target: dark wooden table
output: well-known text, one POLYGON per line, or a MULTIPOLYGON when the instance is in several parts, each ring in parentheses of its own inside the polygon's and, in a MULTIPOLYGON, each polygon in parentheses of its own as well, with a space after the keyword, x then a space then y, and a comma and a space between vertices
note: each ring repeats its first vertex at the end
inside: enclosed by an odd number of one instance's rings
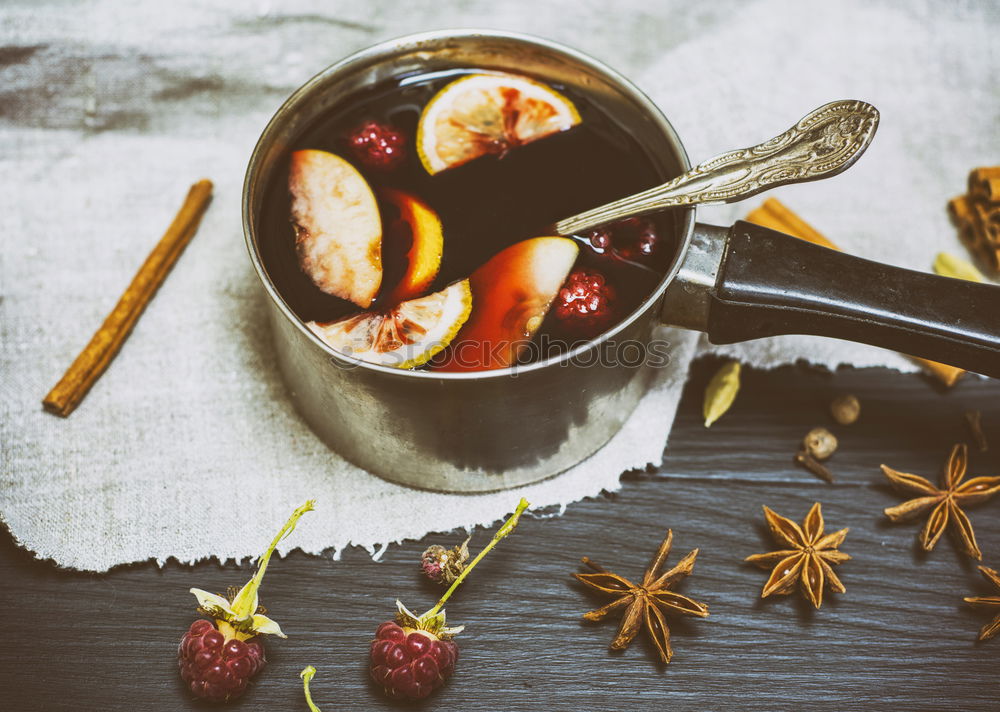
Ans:
MULTIPOLYGON (((878 471, 879 462, 936 478, 951 444, 968 439, 962 412, 978 408, 996 447, 985 454, 971 449, 971 473, 996 474, 1000 469, 1000 383, 968 378, 948 392, 921 376, 874 370, 826 373, 800 368, 745 373, 743 390, 731 412, 708 431, 700 424, 701 393, 717 362, 697 364, 680 409, 665 463, 658 471, 627 474, 620 493, 572 505, 561 518, 529 518, 487 558, 447 608, 451 621, 468 625, 460 641, 462 656, 455 678, 422 706, 450 710, 754 710, 801 709, 996 710, 1000 683, 996 674, 1000 640, 978 644, 975 635, 987 618, 962 603, 962 597, 987 593, 973 562, 961 556, 948 536, 928 555, 915 545, 920 523, 890 525, 880 510, 900 501, 878 471), (672 563, 694 546, 702 549, 693 574, 679 589, 710 606, 710 618, 673 621, 674 662, 665 668, 653 662, 651 646, 641 638, 621 655, 606 651, 617 622, 583 623, 579 614, 601 603, 569 577, 584 554, 627 576, 639 576, 668 526, 676 533, 672 563), (741 562, 747 555, 773 549, 760 513, 763 503, 799 521, 818 499, 830 528, 851 527, 843 549, 855 558, 838 568, 848 592, 827 596, 817 612, 797 596, 759 600, 767 573, 741 562), (841 448, 830 463, 838 482, 827 485, 790 463, 799 438, 813 425, 828 425, 840 436, 841 448), (852 427, 834 427, 825 411, 832 395, 852 391, 863 400, 863 418, 852 427)), ((5 533, 0 548, 0 602, 5 638, 0 650, 0 708, 7 710, 179 710, 203 708, 187 694, 176 673, 176 642, 195 615, 189 586, 220 590, 248 579, 251 569, 207 563, 193 566, 142 564, 98 576, 63 571, 18 549, 5 533)), ((269 665, 235 709, 305 710, 298 673, 308 663, 318 667, 313 692, 323 711, 391 708, 367 681, 367 646, 376 625, 391 616, 397 596, 418 612, 432 606, 438 592, 416 569, 415 562, 428 542, 455 543, 458 536, 433 536, 391 548, 377 564, 362 551, 347 551, 340 562, 297 554, 272 564, 261 599, 290 636, 268 642, 269 665)), ((1000 566, 1000 497, 970 511, 986 565, 1000 566)), ((487 532, 476 532, 474 550, 488 539, 487 532)))

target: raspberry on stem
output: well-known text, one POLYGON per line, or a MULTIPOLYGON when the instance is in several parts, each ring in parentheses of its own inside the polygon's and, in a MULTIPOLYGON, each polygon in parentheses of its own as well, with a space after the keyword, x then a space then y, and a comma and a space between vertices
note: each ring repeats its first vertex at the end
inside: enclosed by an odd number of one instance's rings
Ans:
POLYGON ((250 679, 260 671, 266 662, 260 635, 269 634, 286 637, 277 623, 261 612, 258 592, 272 554, 279 543, 293 531, 299 519, 314 507, 314 501, 310 500, 296 509, 259 560, 256 573, 231 599, 196 588, 190 589, 199 602, 199 611, 214 620, 196 620, 182 638, 178 651, 178 662, 182 677, 193 694, 204 699, 223 702, 236 698, 244 692, 250 679))
POLYGON ((413 700, 424 698, 442 685, 452 675, 458 656, 458 646, 451 639, 463 630, 465 626, 447 627, 444 605, 482 558, 516 527, 523 512, 530 504, 522 498, 511 517, 501 526, 487 545, 457 576, 435 606, 422 615, 416 616, 397 600, 398 613, 395 620, 380 624, 371 645, 370 675, 390 698, 413 700))
POLYGON ((232 637, 245 639, 259 633, 276 635, 282 638, 286 637, 276 622, 264 615, 257 613, 259 606, 259 597, 258 592, 271 557, 278 544, 292 532, 301 516, 314 509, 314 500, 310 500, 296 509, 258 561, 258 569, 250 581, 242 587, 232 600, 195 588, 189 589, 198 599, 200 608, 220 623, 225 622, 233 629, 232 637))
POLYGON ((486 554, 490 551, 518 525, 521 514, 531 505, 526 499, 522 498, 511 516, 494 535, 492 539, 487 545, 467 566, 450 586, 431 610, 424 614, 423 618, 433 617, 441 612, 443 623, 443 606, 472 570, 486 554))
POLYGON ((447 549, 439 545, 432 545, 425 550, 421 558, 421 569, 430 580, 443 585, 450 585, 464 570, 469 557, 468 543, 472 537, 469 537, 460 545, 447 549))

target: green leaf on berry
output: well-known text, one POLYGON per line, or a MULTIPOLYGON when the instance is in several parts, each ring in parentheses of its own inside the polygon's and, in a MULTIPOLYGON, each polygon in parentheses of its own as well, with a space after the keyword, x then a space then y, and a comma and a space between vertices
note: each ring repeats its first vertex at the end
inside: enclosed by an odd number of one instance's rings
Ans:
POLYGON ((271 556, 279 543, 294 531, 297 522, 305 513, 313 510, 315 501, 310 499, 303 505, 296 509, 259 560, 258 569, 254 576, 239 592, 234 599, 232 605, 233 610, 240 619, 247 619, 256 612, 259 606, 258 591, 265 573, 271 556))
POLYGON ((229 600, 222 596, 215 594, 196 588, 191 588, 190 592, 196 596, 200 608, 208 615, 216 618, 225 619, 236 616, 229 600))
POLYGON ((440 611, 448 599, 457 589, 476 566, 500 541, 512 532, 519 522, 521 514, 531 505, 525 498, 521 498, 514 512, 495 534, 490 542, 484 548, 466 567, 446 591, 434 607, 423 616, 432 616, 440 611))
POLYGON ((396 603, 398 611, 397 616, 397 621, 400 626, 417 629, 421 628, 421 622, 420 618, 407 609, 403 603, 397 599, 396 603))
POLYGON ((418 617, 397 600, 397 623, 402 627, 426 631, 440 638, 446 639, 456 636, 464 630, 465 626, 447 627, 445 610, 436 611, 432 610, 418 617))
POLYGON ((262 614, 256 614, 251 617, 252 623, 252 630, 258 634, 268 634, 275 635, 282 638, 287 638, 276 621, 262 614))
POLYGON ((448 639, 462 632, 466 626, 446 627, 446 616, 443 605, 482 558, 516 527, 522 514, 530 505, 526 499, 522 498, 511 516, 494 535, 491 541, 459 575, 434 607, 418 617, 397 600, 397 622, 401 627, 426 631, 440 638, 448 639))
POLYGON ((195 588, 189 590, 198 599, 200 610, 207 615, 230 625, 236 632, 248 637, 259 634, 272 634, 283 638, 287 637, 275 621, 259 612, 260 608, 258 592, 271 556, 279 543, 293 531, 299 519, 306 513, 314 509, 314 500, 310 500, 296 509, 259 560, 256 573, 231 600, 219 595, 195 588))

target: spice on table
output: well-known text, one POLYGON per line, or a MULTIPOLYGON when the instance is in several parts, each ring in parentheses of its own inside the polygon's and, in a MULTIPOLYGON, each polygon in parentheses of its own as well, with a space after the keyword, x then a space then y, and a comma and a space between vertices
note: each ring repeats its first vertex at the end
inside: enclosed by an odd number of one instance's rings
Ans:
POLYGON ((983 283, 986 281, 984 277, 974 265, 963 259, 945 252, 939 252, 933 263, 932 267, 935 272, 942 276, 969 281, 983 283))
POLYGON ((846 589, 832 567, 850 559, 849 555, 838 550, 849 530, 845 528, 836 532, 824 535, 824 523, 820 503, 816 501, 806 516, 802 526, 764 506, 764 513, 773 538, 783 549, 763 554, 752 555, 745 560, 765 569, 772 568, 772 573, 762 589, 761 598, 792 593, 798 585, 804 597, 817 608, 821 607, 824 588, 828 587, 835 592, 844 593, 846 589))
POLYGON ((834 482, 831 471, 820 461, 830 458, 837 448, 838 442, 835 436, 828 430, 824 428, 814 428, 807 433, 803 440, 802 449, 796 454, 794 461, 818 477, 830 483, 834 482))
MULTIPOLYGON (((841 249, 817 231, 810 225, 775 198, 768 198, 763 205, 747 214, 745 220, 769 228, 774 229, 815 244, 837 250, 841 249)), ((966 373, 963 369, 917 357, 910 357, 948 387, 952 386, 966 373)))
POLYGON ((303 682, 303 689, 307 705, 309 708, 310 712, 321 712, 320 710, 313 701, 310 690, 310 683, 316 672, 316 668, 310 665, 301 670, 300 677, 303 682))
POLYGON ((816 476, 825 481, 832 484, 834 480, 832 473, 825 465, 812 456, 806 450, 801 450, 794 456, 794 462, 800 465, 816 476))
POLYGON ((433 608, 419 616, 412 613, 397 599, 396 603, 398 612, 395 621, 387 621, 378 626, 370 646, 370 676, 389 698, 400 700, 418 700, 426 697, 444 684, 453 673, 458 656, 458 646, 452 639, 463 630, 464 626, 448 627, 443 606, 477 564, 504 538, 516 527, 522 514, 529 506, 529 502, 522 498, 513 513, 494 535, 492 539, 452 583, 433 608))
POLYGON ((860 415, 860 402, 858 398, 852 394, 844 394, 837 397, 831 402, 830 407, 831 415, 838 424, 843 425, 850 425, 856 422, 860 415))
POLYGON ((762 205, 746 215, 745 220, 752 223, 788 234, 821 246, 840 251, 839 247, 829 240, 781 202, 773 197, 766 199, 762 205))
POLYGON ((660 574, 660 570, 669 555, 672 543, 672 530, 668 530, 666 536, 638 585, 623 577, 608 571, 588 558, 583 556, 582 562, 595 573, 573 573, 575 578, 589 587, 615 597, 614 601, 598 609, 583 614, 583 618, 590 621, 600 621, 613 611, 625 608, 617 633, 610 646, 612 650, 625 650, 643 626, 655 647, 662 663, 669 664, 673 654, 670 642, 670 633, 666 616, 674 614, 702 617, 709 616, 707 605, 670 590, 674 586, 691 573, 699 550, 695 548, 666 573, 660 574))
POLYGON ((996 570, 982 566, 978 567, 984 578, 996 588, 996 595, 981 597, 967 597, 963 599, 974 606, 988 608, 996 611, 994 618, 990 622, 983 626, 979 633, 978 640, 985 641, 995 636, 1000 630, 1000 575, 996 570))
POLYGON ((929 480, 916 475, 899 472, 883 464, 880 468, 893 485, 901 491, 917 493, 919 496, 894 507, 887 508, 883 511, 893 523, 907 520, 920 515, 930 509, 931 513, 919 536, 920 542, 924 550, 931 551, 946 528, 950 526, 958 541, 963 552, 974 559, 981 560, 982 554, 976 542, 972 526, 962 507, 983 502, 1000 491, 1000 477, 976 477, 963 483, 967 468, 967 448, 965 444, 956 444, 947 459, 941 479, 941 488, 935 487, 929 480))
POLYGON ((112 311, 84 349, 77 357, 60 380, 43 399, 43 406, 49 412, 65 417, 71 414, 112 361, 146 307, 195 233, 212 194, 212 182, 202 179, 191 187, 183 204, 170 226, 140 268, 112 311))
POLYGON ((1000 166, 973 168, 968 177, 968 197, 974 201, 992 205, 1000 203, 1000 166))
POLYGON ((986 452, 989 448, 988 442, 981 424, 981 412, 977 410, 965 412, 964 416, 974 441, 981 452, 986 452))
POLYGON ((470 538, 467 539, 461 544, 449 549, 439 545, 431 545, 423 553, 421 557, 421 568, 424 574, 431 580, 443 585, 451 585, 464 571, 470 555, 468 545, 470 538))
POLYGON ((955 385, 966 373, 964 369, 946 364, 917 357, 910 357, 915 361, 925 368, 928 373, 936 378, 942 383, 949 388, 955 385))
POLYGON ((730 361, 721 367, 714 375, 706 387, 703 404, 703 415, 705 423, 705 427, 709 427, 729 410, 740 389, 740 382, 741 364, 736 361, 730 361))
POLYGON ((968 176, 968 194, 951 199, 948 204, 948 211, 953 223, 958 229, 960 238, 967 248, 995 273, 1000 273, 1000 166, 975 168, 968 176))
POLYGON ((835 452, 838 446, 837 438, 826 428, 814 428, 807 433, 803 440, 803 446, 806 452, 817 460, 826 460, 835 452))

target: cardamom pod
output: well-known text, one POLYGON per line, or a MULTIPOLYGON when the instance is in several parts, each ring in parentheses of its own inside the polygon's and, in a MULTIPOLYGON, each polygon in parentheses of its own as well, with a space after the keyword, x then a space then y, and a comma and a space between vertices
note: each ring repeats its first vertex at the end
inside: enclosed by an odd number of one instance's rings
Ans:
POLYGON ((943 276, 981 283, 985 282, 985 278, 977 268, 969 262, 963 259, 945 252, 939 252, 936 257, 933 264, 933 270, 938 274, 943 276))
POLYGON ((705 420, 705 427, 709 427, 729 410, 740 389, 740 376, 741 364, 736 361, 731 361, 720 368, 711 379, 706 388, 703 406, 703 416, 705 420))

